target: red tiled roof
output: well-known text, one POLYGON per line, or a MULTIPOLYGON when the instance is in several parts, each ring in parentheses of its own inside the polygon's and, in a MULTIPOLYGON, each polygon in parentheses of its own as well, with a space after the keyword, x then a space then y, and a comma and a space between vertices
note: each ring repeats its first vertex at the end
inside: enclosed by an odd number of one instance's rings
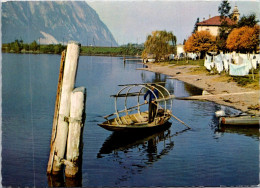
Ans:
MULTIPOLYGON (((221 25, 220 16, 217 16, 213 17, 207 20, 197 23, 198 26, 219 26, 221 25)), ((227 20, 228 25, 233 25, 236 23, 229 18, 226 18, 227 20)))

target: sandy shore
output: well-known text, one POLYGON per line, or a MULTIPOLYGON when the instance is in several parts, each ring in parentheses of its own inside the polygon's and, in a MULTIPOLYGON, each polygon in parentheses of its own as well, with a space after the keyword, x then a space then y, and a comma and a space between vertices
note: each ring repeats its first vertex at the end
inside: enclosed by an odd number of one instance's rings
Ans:
POLYGON ((156 64, 149 63, 147 64, 148 68, 144 68, 144 70, 161 73, 167 75, 171 76, 172 78, 180 80, 193 85, 202 89, 208 94, 206 95, 195 97, 190 98, 195 100, 195 99, 212 101, 216 103, 221 104, 226 106, 230 106, 245 112, 253 114, 260 114, 258 110, 253 110, 249 108, 254 107, 259 107, 259 91, 251 88, 246 88, 238 86, 235 82, 230 82, 225 78, 224 78, 219 75, 209 75, 205 73, 193 71, 199 66, 188 65, 178 66, 168 65, 164 66, 156 64))

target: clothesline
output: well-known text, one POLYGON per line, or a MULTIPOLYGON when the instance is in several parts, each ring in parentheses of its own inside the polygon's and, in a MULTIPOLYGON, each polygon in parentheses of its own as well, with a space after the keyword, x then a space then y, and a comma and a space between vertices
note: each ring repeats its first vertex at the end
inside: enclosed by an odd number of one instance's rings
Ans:
POLYGON ((224 54, 212 55, 206 54, 204 65, 205 66, 207 70, 211 70, 215 67, 217 69, 218 73, 220 73, 224 70, 230 74, 228 75, 237 76, 244 76, 249 74, 249 72, 252 68, 255 69, 258 67, 256 66, 260 64, 260 55, 258 54, 242 54, 226 53, 228 54, 224 54))

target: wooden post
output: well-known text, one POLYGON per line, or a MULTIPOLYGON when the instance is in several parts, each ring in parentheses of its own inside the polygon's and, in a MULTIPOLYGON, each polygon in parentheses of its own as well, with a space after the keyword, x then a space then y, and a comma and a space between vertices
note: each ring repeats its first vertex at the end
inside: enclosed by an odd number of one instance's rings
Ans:
POLYGON ((60 98, 62 85, 63 79, 64 65, 66 52, 65 49, 62 53, 61 58, 59 74, 58 84, 57 89, 56 98, 54 114, 53 123, 52 134, 50 147, 51 147, 50 155, 49 157, 50 159, 48 163, 47 170, 47 174, 51 174, 53 161, 54 157, 54 147, 52 147, 53 144, 55 139, 57 130, 58 116, 59 109, 60 103, 60 98))
POLYGON ((75 80, 77 68, 79 54, 80 48, 79 44, 75 42, 69 42, 67 48, 67 52, 65 61, 63 81, 62 84, 62 88, 60 100, 60 106, 58 116, 58 120, 55 140, 54 140, 52 145, 51 152, 53 153, 53 157, 52 158, 50 153, 50 156, 48 166, 52 166, 52 170, 51 170, 53 174, 57 174, 61 172, 62 170, 62 161, 64 158, 66 149, 68 130, 68 119, 70 114, 71 94, 74 87, 75 80))
POLYGON ((61 88, 63 80, 63 76, 64 66, 66 51, 64 50, 62 53, 62 55, 60 65, 59 77, 57 89, 56 98, 55 107, 53 123, 53 127, 51 141, 51 147, 54 141, 56 136, 56 132, 58 116, 60 102, 61 88))
POLYGON ((65 175, 67 177, 76 177, 79 172, 81 161, 82 156, 81 155, 82 135, 84 122, 84 118, 83 118, 85 110, 84 109, 86 97, 85 93, 86 89, 83 87, 79 87, 74 90, 71 95, 71 105, 69 123, 69 128, 67 144, 67 152, 66 156, 67 158, 66 162, 65 175))

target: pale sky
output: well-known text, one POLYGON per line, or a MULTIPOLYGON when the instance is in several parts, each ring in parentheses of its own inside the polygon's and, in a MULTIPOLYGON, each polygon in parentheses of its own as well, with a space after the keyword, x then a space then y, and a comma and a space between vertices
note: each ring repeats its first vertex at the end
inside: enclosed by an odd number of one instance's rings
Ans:
MULTIPOLYGON (((105 23, 112 33, 119 45, 130 43, 142 43, 145 41, 148 34, 155 30, 162 30, 171 31, 177 38, 177 43, 183 43, 183 40, 188 38, 193 30, 195 23, 198 17, 202 21, 204 16, 207 20, 209 16, 213 17, 219 15, 218 11, 218 7, 221 3, 221 1, 201 1, 195 0, 191 1, 163 0, 157 1, 153 0, 88 0, 87 2, 98 14, 101 20, 105 23)), ((229 1, 231 8, 230 13, 232 12, 235 5, 237 5, 240 13, 240 17, 244 15, 246 16, 254 12, 259 20, 260 14, 260 4, 258 0, 238 1, 229 1)))

